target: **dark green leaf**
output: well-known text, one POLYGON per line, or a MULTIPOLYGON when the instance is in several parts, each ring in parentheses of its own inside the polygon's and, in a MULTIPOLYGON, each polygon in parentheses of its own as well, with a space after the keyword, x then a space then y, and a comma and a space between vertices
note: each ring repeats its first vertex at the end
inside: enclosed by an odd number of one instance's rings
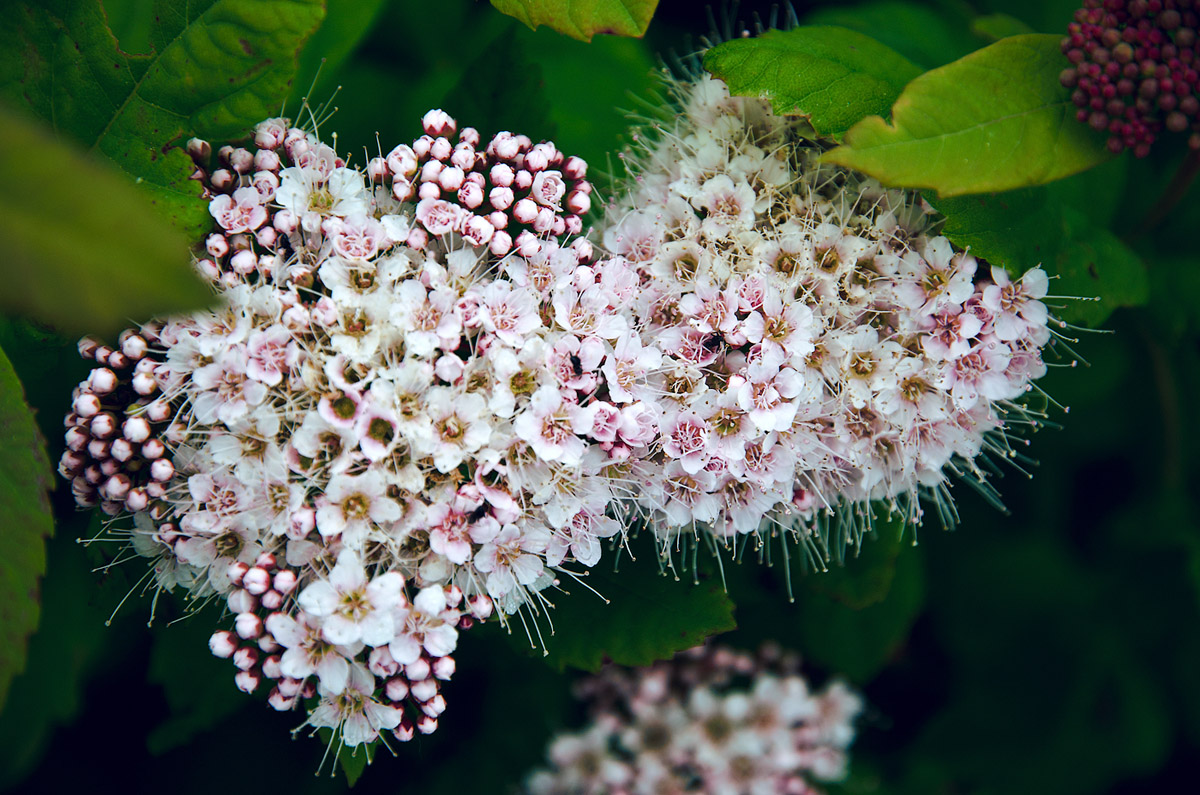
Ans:
POLYGON ((843 565, 830 565, 829 571, 806 574, 803 583, 814 592, 828 597, 839 603, 856 610, 865 608, 882 601, 886 598, 892 586, 900 556, 912 543, 904 539, 906 524, 897 517, 890 520, 876 518, 874 536, 865 538, 858 550, 848 550, 843 565))
POLYGON ((1017 275, 1040 264, 1052 276, 1059 277, 1052 284, 1052 295, 1101 300, 1051 300, 1060 319, 1094 326, 1103 322, 1117 307, 1145 304, 1149 291, 1146 270, 1138 256, 1108 230, 1090 223, 1084 214, 1060 202, 1047 187, 1026 189, 995 195, 938 199, 930 197, 939 211, 948 217, 942 234, 961 247, 1017 275))
POLYGON ((754 38, 727 41, 708 50, 704 57, 704 68, 728 84, 732 95, 768 98, 777 114, 807 116, 818 133, 840 138, 855 123, 867 116, 886 113, 907 82, 920 75, 921 69, 898 53, 862 33, 833 26, 797 27, 785 32, 772 30, 754 38))
POLYGON ((492 0, 492 5, 501 12, 519 20, 532 29, 545 25, 577 39, 589 42, 595 34, 614 34, 639 37, 644 34, 659 0, 492 0))
POLYGON ((325 0, 326 14, 319 28, 308 40, 300 54, 296 74, 298 81, 292 86, 289 107, 298 107, 302 100, 310 97, 317 106, 332 92, 337 80, 339 70, 367 35, 380 16, 386 4, 385 0, 325 0))
POLYGON ((145 195, 116 171, 86 156, 33 121, 0 107, 0 148, 23 155, 0 160, 0 233, 9 245, 0 267, 6 288, 0 295, 0 308, 33 316, 68 333, 112 333, 128 325, 131 318, 144 319, 151 315, 197 309, 212 301, 213 294, 191 268, 188 239, 167 224, 147 202, 145 195))
POLYGON ((925 6, 899 0, 878 0, 861 4, 829 6, 815 10, 803 20, 808 25, 835 25, 857 31, 873 38, 897 52, 924 69, 935 68, 965 55, 984 42, 971 40, 964 25, 951 14, 925 6))
POLYGON ((210 223, 196 184, 188 179, 194 167, 178 145, 193 135, 217 139, 242 138, 253 123, 278 113, 280 98, 287 94, 301 45, 323 17, 321 0, 160 0, 155 4, 149 54, 127 54, 119 49, 98 1, 53 0, 44 4, 18 6, 0 30, 0 48, 17 56, 0 60, 0 97, 27 105, 58 131, 111 160, 139 181, 162 211, 182 229, 196 235, 210 223))
POLYGON ((45 539, 53 533, 54 525, 47 494, 51 484, 51 471, 43 440, 25 398, 25 393, 4 350, 0 350, 0 456, 0 515, 4 518, 0 532, 0 706, 2 710, 12 678, 24 669, 28 638, 37 627, 40 609, 39 582, 46 566, 45 539))
POLYGON ((338 762, 344 773, 347 781, 347 785, 350 789, 355 786, 370 763, 374 754, 375 745, 371 744, 364 747, 348 748, 342 748, 338 756, 338 762))
POLYGON ((1058 80, 1067 63, 1060 50, 1061 36, 1032 34, 1007 38, 911 81, 892 108, 892 123, 878 117, 865 118, 846 134, 844 145, 826 153, 825 160, 865 172, 891 186, 933 188, 942 196, 995 192, 1050 182, 1092 167, 1110 158, 1102 135, 1076 121, 1069 91, 1058 80))
MULTIPOLYGON (((733 606, 719 580, 703 576, 697 584, 661 573, 651 544, 634 544, 638 548, 636 560, 622 554, 618 571, 613 571, 611 555, 590 570, 582 585, 564 577, 563 587, 570 593, 545 593, 554 606, 537 619, 549 663, 559 671, 569 666, 595 672, 608 660, 622 665, 641 666, 672 657, 677 652, 699 645, 705 638, 734 628, 733 606), (607 603, 590 591, 589 587, 602 594, 607 603)), ((515 617, 514 635, 522 644, 525 639, 520 620, 515 617)))
POLYGON ((1006 13, 996 13, 978 17, 971 23, 971 30, 978 35, 994 41, 1012 36, 1033 33, 1034 31, 1028 24, 1006 13))

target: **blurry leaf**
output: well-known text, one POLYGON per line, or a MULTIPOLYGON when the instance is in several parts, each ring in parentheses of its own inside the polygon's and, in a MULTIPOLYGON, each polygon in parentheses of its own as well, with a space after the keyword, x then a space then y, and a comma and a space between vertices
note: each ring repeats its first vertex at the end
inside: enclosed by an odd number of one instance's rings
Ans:
POLYGON ((1051 294, 1098 300, 1066 300, 1055 312, 1062 320, 1094 326, 1103 322, 1117 307, 1142 305, 1148 298, 1147 270, 1136 254, 1106 229, 1092 225, 1083 214, 1062 204, 1046 187, 1025 189, 994 195, 940 199, 929 197, 947 220, 941 233, 958 245, 1016 275, 1040 264, 1056 280, 1051 283, 1051 294))
POLYGON ((1073 13, 1083 4, 1078 0, 973 0, 971 6, 978 9, 979 13, 1007 14, 1028 25, 1035 31, 1043 33, 1053 33, 1061 36, 1065 35, 1068 24, 1072 21, 1073 13))
POLYGON ((213 620, 217 611, 203 611, 163 626, 156 632, 147 674, 147 683, 161 685, 171 716, 147 735, 147 747, 151 754, 158 755, 190 743, 196 735, 206 732, 242 708, 252 704, 234 685, 233 677, 236 672, 227 662, 208 654, 208 640, 214 630, 213 620))
MULTIPOLYGON (((632 560, 622 552, 618 571, 613 571, 612 553, 589 571, 582 584, 563 579, 568 593, 544 592, 554 607, 538 617, 541 636, 547 652, 547 662, 561 672, 568 666, 595 672, 608 661, 622 665, 641 666, 672 657, 676 652, 697 646, 707 637, 734 628, 733 605, 720 582, 703 577, 697 585, 660 573, 654 551, 647 542, 632 560), (602 594, 607 603, 590 591, 589 587, 602 594)), ((525 641, 519 619, 513 618, 518 644, 525 641)))
POLYGON ((978 35, 994 41, 1012 36, 1027 34, 1035 32, 1028 24, 1008 14, 1002 12, 978 17, 971 23, 971 30, 978 35))
POLYGON ((783 31, 770 30, 755 38, 726 41, 708 50, 704 56, 704 67, 727 83, 733 95, 770 99, 774 112, 784 115, 807 116, 818 133, 838 137, 866 116, 887 113, 906 83, 919 75, 922 70, 903 56, 871 38, 855 31, 831 26, 812 26, 783 31))
POLYGON ((45 541, 55 530, 47 493, 51 485, 51 471, 43 440, 25 398, 25 393, 4 350, 0 350, 0 457, 0 516, 4 517, 0 531, 0 706, 2 710, 12 678, 24 669, 28 639, 37 627, 40 609, 39 582, 46 568, 45 541))
POLYGON ((363 747, 342 748, 338 756, 338 762, 346 777, 348 788, 353 788, 357 783, 371 761, 374 754, 375 744, 373 743, 363 747))
POLYGON ((526 52, 519 44, 514 27, 498 35, 467 68, 461 79, 446 95, 440 107, 456 118, 469 121, 470 126, 488 125, 481 132, 485 137, 502 130, 517 131, 530 137, 535 141, 553 139, 556 125, 550 118, 550 106, 546 96, 544 75, 540 65, 529 60, 526 52))
POLYGON ((892 124, 878 117, 865 118, 846 134, 844 145, 827 153, 823 159, 865 172, 890 186, 933 188, 943 196, 996 192, 1045 183, 1088 169, 1110 158, 1103 136, 1076 121, 1069 91, 1058 80, 1066 62, 1059 47, 1061 36, 1032 34, 1007 38, 911 81, 892 108, 892 124))
POLYGON ((1101 227, 1109 227, 1118 216, 1119 207, 1127 193, 1130 181, 1129 166, 1134 160, 1122 157, 1113 159, 1099 166, 1045 186, 1049 196, 1085 215, 1094 224, 1101 227))
POLYGON ((857 552, 850 551, 842 565, 830 565, 827 572, 813 572, 805 575, 804 584, 810 589, 852 609, 859 610, 884 600, 892 587, 900 555, 912 543, 902 540, 906 524, 897 517, 890 520, 879 518, 875 521, 874 534, 864 539, 857 552))
POLYGON ((644 34, 659 0, 492 0, 492 5, 501 12, 517 19, 532 29, 545 25, 577 39, 589 42, 595 34, 614 34, 637 37, 644 34))
POLYGON ((16 6, 0 31, 0 46, 10 56, 0 61, 0 98, 27 105, 61 133, 108 158, 139 181, 154 202, 180 229, 196 235, 210 224, 197 184, 188 180, 194 166, 179 145, 194 134, 220 140, 245 136, 253 124, 276 113, 294 75, 297 52, 324 15, 321 0, 160 0, 155 5, 150 54, 127 54, 119 49, 98 0, 51 0, 43 4, 16 6))
POLYGON ((955 24, 951 14, 912 2, 897 0, 877 0, 855 5, 836 5, 817 9, 805 17, 804 22, 811 25, 834 25, 860 32, 891 48, 923 69, 930 69, 960 58, 985 42, 971 40, 962 26, 955 24))
POLYGON ((0 160, 0 231, 9 246, 0 268, 7 289, 0 293, 0 308, 33 316, 68 333, 113 333, 128 325, 131 318, 144 319, 152 315, 197 309, 212 301, 213 293, 191 269, 188 240, 156 214, 142 193, 117 172, 89 158, 32 121, 0 107, 0 149, 22 155, 0 160))
MULTIPOLYGON (((325 15, 323 21, 301 50, 296 71, 297 82, 292 85, 288 112, 296 116, 295 109, 303 99, 309 98, 315 106, 321 104, 335 85, 338 71, 372 29, 386 4, 386 0, 325 0, 325 15)), ((299 123, 305 123, 307 119, 300 118, 299 123)))

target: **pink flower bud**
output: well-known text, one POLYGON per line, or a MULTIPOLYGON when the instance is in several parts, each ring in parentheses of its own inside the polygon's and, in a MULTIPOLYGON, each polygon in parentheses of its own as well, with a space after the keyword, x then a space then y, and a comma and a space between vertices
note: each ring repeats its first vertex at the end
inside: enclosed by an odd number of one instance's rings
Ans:
POLYGON ((96 395, 84 393, 78 396, 73 402, 72 407, 73 411, 82 418, 89 418, 100 412, 101 408, 101 404, 99 399, 96 395))
POLYGON ((489 245, 489 249, 492 254, 501 257, 507 255, 512 248, 512 238, 507 232, 501 231, 497 231, 493 236, 489 245))
POLYGON ((533 180, 533 176, 528 170, 522 169, 517 171, 514 177, 514 187, 520 190, 527 190, 532 186, 533 180))
POLYGON ((236 614, 252 612, 258 609, 258 600, 253 596, 243 589, 238 588, 230 592, 227 598, 227 604, 231 612, 236 614))
POLYGON ((219 233, 209 234, 206 240, 206 250, 213 258, 222 258, 229 250, 228 242, 225 236, 219 233))
POLYGON ((390 174, 390 170, 385 159, 381 157, 374 157, 369 160, 366 169, 367 175, 371 182, 375 183, 379 183, 383 182, 384 178, 390 174))
POLYGON ((472 145, 464 143, 460 143, 454 147, 454 150, 450 157, 451 164, 459 168, 465 172, 472 169, 476 160, 476 153, 472 145))
POLYGON ((276 574, 273 581, 273 586, 275 590, 284 595, 290 594, 297 585, 297 578, 295 573, 288 569, 283 569, 276 574))
POLYGON ((131 459, 135 452, 134 447, 127 439, 115 439, 111 444, 109 452, 111 457, 116 460, 121 462, 125 462, 131 459))
POLYGON ((368 668, 374 675, 382 679, 385 679, 396 674, 399 669, 399 665, 393 658, 390 652, 386 646, 382 646, 371 650, 368 659, 368 668))
POLYGON ((555 215, 551 222, 550 233, 555 236, 562 236, 567 230, 567 221, 561 216, 555 215))
POLYGON ((428 661, 423 656, 412 663, 405 666, 405 675, 410 682, 415 682, 412 688, 416 688, 424 679, 425 681, 430 675, 431 669, 428 661))
POLYGON ((526 153, 523 165, 525 169, 531 172, 540 172, 546 169, 549 164, 549 160, 545 152, 538 147, 534 147, 530 152, 526 153))
POLYGON ((266 592, 270 586, 270 574, 264 569, 256 566, 249 569, 246 573, 243 582, 243 587, 252 595, 259 596, 266 592))
POLYGON ((211 146, 208 142, 198 138, 190 138, 186 145, 188 154, 197 165, 205 166, 209 163, 212 153, 211 146))
POLYGON ((494 607, 493 601, 487 595, 479 594, 468 599, 468 610, 472 616, 481 621, 485 620, 492 614, 494 607))
POLYGON ((294 697, 290 698, 285 696, 280 692, 279 687, 272 690, 267 703, 275 710, 282 712, 291 710, 297 703, 294 697))
POLYGON ((500 187, 508 187, 513 184, 515 173, 511 166, 504 163, 499 163, 491 167, 489 174, 489 178, 493 185, 500 187))
POLYGON ((124 369, 129 366, 130 363, 127 357, 119 351, 112 351, 107 358, 107 363, 112 369, 117 370, 124 369))
POLYGON ((298 223, 298 219, 295 214, 288 210, 281 210, 276 212, 272 220, 272 224, 277 231, 282 234, 288 235, 292 233, 297 229, 298 223))
POLYGON ((526 198, 517 201, 513 207, 512 214, 513 218, 520 223, 525 224, 529 224, 533 222, 538 214, 538 206, 531 200, 526 198))
POLYGON ((260 600, 264 608, 270 610, 278 609, 283 604, 285 597, 277 591, 273 590, 268 590, 261 596, 260 600))
POLYGON ((92 436, 99 439, 106 439, 112 436, 116 430, 116 420, 114 416, 111 412, 103 412, 93 417, 89 424, 89 430, 92 436))
POLYGON ((521 143, 518 138, 510 132, 503 131, 496 134, 488 146, 488 152, 503 160, 510 160, 516 157, 521 150, 521 143))
POLYGON ((257 261, 257 256, 251 250, 242 250, 232 256, 230 265, 235 272, 242 275, 247 275, 256 271, 257 261))
POLYGON ((435 182, 427 182, 421 184, 416 194, 420 200, 435 200, 440 198, 441 194, 440 186, 435 182))
POLYGON ((123 473, 118 473, 109 478, 105 483, 103 489, 103 493, 110 499, 114 501, 123 501, 130 489, 132 485, 128 476, 123 473))
POLYGON ((531 224, 534 230, 540 234, 544 234, 552 231, 556 217, 552 208, 544 207, 538 210, 531 224))
POLYGON ((246 563, 239 561, 235 561, 229 565, 226 571, 227 576, 231 582, 236 587, 241 587, 244 576, 250 567, 246 563))
POLYGON ((413 148, 403 144, 394 148, 386 157, 386 165, 394 176, 406 178, 411 177, 416 171, 419 162, 418 155, 413 148))
POLYGON ((277 558, 273 553, 264 551, 258 555, 255 561, 255 566, 264 569, 268 571, 272 571, 276 569, 278 565, 277 558))
POLYGON ((490 241, 496 229, 489 220, 483 216, 473 215, 463 223, 461 231, 463 238, 475 246, 484 246, 490 241))
POLYGON ((442 170, 437 177, 437 182, 445 192, 456 192, 463 184, 465 176, 463 170, 455 166, 451 166, 442 170))
POLYGON ((416 723, 416 729, 421 733, 427 735, 431 734, 436 731, 438 724, 437 719, 423 714, 416 723))
POLYGON ((398 178, 393 181, 392 192, 396 199, 400 201, 407 201, 412 198, 415 192, 412 183, 407 179, 398 178))
POLYGON ((227 169, 219 169, 213 172, 210 180, 214 189, 219 192, 227 192, 236 186, 237 179, 235 174, 231 171, 227 169))
POLYGON ((157 390, 158 386, 157 382, 154 376, 148 373, 137 373, 133 378, 131 382, 133 388, 136 393, 143 396, 148 396, 152 394, 157 390))
POLYGON ((420 172, 420 182, 432 182, 436 180, 445 167, 442 162, 435 160, 430 160, 423 165, 420 172))
POLYGON ((282 677, 281 666, 281 659, 279 655, 272 654, 263 661, 263 675, 272 680, 276 680, 282 677))
POLYGON ((231 167, 240 174, 246 174, 253 168, 254 162, 254 154, 243 148, 237 148, 231 154, 229 160, 231 167))
POLYGON ((107 394, 113 391, 117 386, 119 382, 115 373, 110 368, 98 368, 91 371, 88 380, 89 389, 98 394, 107 394))
MULTIPOLYGON (((582 221, 579 216, 575 215, 567 216, 564 222, 564 231, 569 234, 573 235, 577 235, 582 233, 583 226, 582 221)), ((562 231, 554 233, 561 235, 562 231)))
MULTIPOLYGON (((161 459, 165 454, 166 449, 164 443, 158 439, 150 439, 142 445, 140 452, 143 457, 153 461, 157 459, 161 459)), ((150 471, 154 471, 152 466, 150 471)))
POLYGON ((254 156, 254 169, 257 171, 263 171, 274 172, 279 170, 281 165, 280 159, 276 153, 268 149, 260 149, 254 156))
POLYGON ((70 451, 78 452, 84 449, 90 440, 90 436, 80 426, 73 426, 66 431, 65 436, 66 445, 70 451))
POLYGON ((150 499, 146 489, 139 487, 130 490, 125 500, 125 505, 126 509, 132 512, 139 512, 145 510, 148 505, 150 499))
POLYGON ((401 677, 395 677, 387 681, 385 688, 385 694, 388 699, 393 702, 399 702, 408 697, 409 691, 407 681, 401 677))
POLYGON ((562 167, 562 172, 568 179, 575 180, 581 180, 586 177, 587 169, 587 163, 581 158, 574 156, 567 158, 562 167))
POLYGON ((150 467, 151 478, 156 481, 160 482, 164 482, 170 479, 175 473, 175 469, 171 460, 166 458, 159 458, 158 460, 154 460, 150 467))
POLYGON ((591 202, 590 198, 586 193, 576 190, 567 197, 566 206, 569 211, 578 215, 586 214, 591 209, 591 202))
POLYGON ((413 142, 412 149, 417 158, 425 158, 428 154, 432 146, 434 139, 428 135, 423 135, 413 142))
POLYGON ((478 130, 472 127, 468 127, 461 130, 458 137, 460 142, 468 144, 472 147, 477 147, 481 139, 478 130))
POLYGON ((462 360, 458 356, 446 354, 440 357, 436 362, 434 370, 436 375, 444 381, 451 383, 457 382, 462 375, 465 366, 462 360))
POLYGON ((256 613, 243 613, 236 616, 235 621, 235 630, 238 636, 246 640, 251 640, 255 639, 261 635, 263 631, 263 624, 261 619, 256 613))
POLYGON ((166 487, 161 483, 152 482, 145 485, 145 489, 148 496, 154 499, 160 499, 166 495, 166 487))
POLYGON ((406 240, 406 245, 418 250, 424 249, 428 242, 428 235, 424 229, 414 228, 409 234, 406 240))
POLYGON ((483 203, 483 192, 480 186, 472 182, 465 182, 458 190, 457 198, 460 204, 472 210, 477 208, 483 203))
POLYGON ((245 693, 253 693, 262 681, 261 675, 256 672, 245 670, 241 670, 235 677, 235 683, 239 690, 245 693))
POLYGON ((456 664, 454 658, 450 656, 446 656, 435 659, 433 663, 433 673, 436 678, 445 681, 449 680, 455 672, 456 668, 456 664))
POLYGON ((446 705, 445 699, 442 695, 438 694, 421 705, 421 709, 425 716, 436 718, 445 711, 446 705))
POLYGON ((218 631, 211 636, 209 642, 210 650, 214 656, 224 659, 231 657, 238 648, 238 643, 233 633, 228 631, 218 631))
POLYGON ((431 136, 446 136, 451 135, 457 130, 457 123, 450 115, 439 109, 432 109, 425 114, 422 118, 422 126, 426 133, 431 136))
POLYGON ((430 149, 430 156, 439 161, 447 161, 454 148, 446 137, 437 137, 434 141, 430 149))
POLYGON ((413 724, 409 718, 404 717, 396 728, 392 732, 394 737, 400 742, 408 742, 412 740, 414 736, 414 728, 413 724))
POLYGON ((278 234, 274 227, 270 226, 264 226, 255 231, 256 240, 265 248, 272 250, 275 246, 278 234))

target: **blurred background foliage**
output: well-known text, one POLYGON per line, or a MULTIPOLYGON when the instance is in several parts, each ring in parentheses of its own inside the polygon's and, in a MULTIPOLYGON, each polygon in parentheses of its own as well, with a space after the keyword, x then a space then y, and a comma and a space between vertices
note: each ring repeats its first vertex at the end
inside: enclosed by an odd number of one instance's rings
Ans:
MULTIPOLYGON (((1191 790, 1200 745, 1200 541, 1195 411, 1200 378, 1200 263, 1194 239, 1200 224, 1200 194, 1194 188, 1162 218, 1146 218, 1183 160, 1181 149, 1163 146, 1143 161, 1128 157, 1053 186, 1057 199, 1134 249, 1150 279, 1148 304, 1112 314, 1104 332, 1079 331, 1080 366, 1053 368, 1042 386, 1069 410, 1032 440, 1032 479, 1012 469, 999 481, 1009 512, 1001 515, 968 489, 956 490, 962 525, 952 534, 927 524, 915 545, 880 535, 843 569, 822 575, 791 572, 792 602, 782 565, 723 564, 738 627, 726 640, 749 649, 770 638, 804 655, 815 680, 841 674, 863 689, 869 706, 852 759, 852 775, 835 792, 998 795, 1002 793, 1153 793, 1191 790)), ((277 713, 236 691, 228 665, 206 654, 213 613, 192 620, 170 599, 159 600, 153 627, 146 627, 150 599, 133 596, 107 621, 142 572, 137 564, 97 572, 108 551, 75 543, 98 529, 61 487, 51 496, 57 524, 42 588, 42 619, 0 718, 0 788, 18 792, 206 792, 228 786, 315 793, 344 790, 344 779, 313 775, 325 750, 317 739, 288 737, 299 716, 277 713)), ((695 51, 710 25, 701 2, 663 0, 643 40, 598 36, 588 44, 542 28, 532 31, 480 1, 328 0, 325 18, 303 51, 287 110, 305 95, 338 108, 322 130, 337 130, 339 150, 370 154, 416 136, 422 112, 440 106, 487 133, 508 127, 549 139, 592 162, 601 191, 609 191, 627 112, 661 101, 653 70, 695 51)), ((463 636, 440 730, 376 760, 355 792, 505 792, 542 758, 548 736, 580 719, 569 689, 576 674, 552 668, 520 638, 486 625, 463 636)), ((851 27, 894 47, 923 68, 939 66, 1011 32, 1063 32, 1075 2, 1019 0, 882 0, 865 3, 796 3, 800 19, 851 27)), ((54 460, 61 452, 61 422, 71 389, 86 371, 69 340, 24 319, 0 320, 0 343, 22 381, 54 460)), ((151 44, 152 0, 104 0, 108 21, 125 52, 145 52, 151 44)), ((716 22, 771 14, 769 3, 716 9, 716 22)), ((669 606, 647 596, 645 616, 669 606)))

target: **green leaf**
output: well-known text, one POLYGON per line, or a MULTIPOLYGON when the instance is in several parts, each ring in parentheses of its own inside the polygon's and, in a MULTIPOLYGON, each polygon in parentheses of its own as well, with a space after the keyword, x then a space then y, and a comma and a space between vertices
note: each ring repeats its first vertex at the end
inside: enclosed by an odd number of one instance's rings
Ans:
POLYGON ((364 747, 342 748, 338 756, 338 762, 346 777, 348 788, 353 788, 357 783, 370 763, 374 753, 375 744, 373 743, 364 747))
POLYGON ((278 113, 280 98, 287 94, 301 45, 323 17, 321 0, 159 0, 154 7, 155 24, 150 31, 151 53, 129 54, 119 49, 99 1, 50 0, 44 4, 18 6, 0 30, 0 45, 9 57, 0 60, 0 98, 27 105, 60 132, 113 161, 148 190, 154 203, 182 229, 196 236, 211 223, 196 184, 188 180, 194 166, 178 145, 194 134, 219 140, 244 137, 253 123, 278 113))
POLYGON ((853 551, 841 565, 831 565, 826 572, 806 573, 803 583, 810 589, 852 609, 859 610, 881 602, 886 598, 892 586, 900 556, 911 543, 904 541, 906 523, 897 516, 891 519, 880 517, 876 519, 872 536, 865 538, 857 551, 853 551))
POLYGON ((213 294, 191 267, 188 239, 163 221, 139 190, 110 166, 96 162, 32 121, 0 106, 0 149, 23 154, 0 161, 0 233, 7 242, 6 256, 0 260, 0 275, 7 287, 0 294, 0 309, 30 315, 67 333, 113 333, 129 325, 130 319, 200 308, 212 301, 213 294))
POLYGON ((728 83, 732 95, 768 98, 777 114, 807 116, 818 133, 840 138, 854 124, 867 116, 886 113, 907 82, 920 75, 921 69, 900 54, 859 32, 832 26, 810 26, 784 31, 771 30, 755 38, 730 40, 705 52, 704 65, 709 72, 728 83))
POLYGON ((1111 157, 1104 144, 1104 136, 1076 121, 1069 91, 1059 82, 1059 75, 1067 63, 1060 50, 1061 35, 1031 34, 1007 38, 911 81, 892 108, 892 124, 879 117, 865 118, 846 134, 844 145, 827 152, 823 159, 864 172, 891 186, 933 188, 943 196, 996 192, 1047 183, 1093 167, 1111 157))
POLYGON ((1032 33, 1033 29, 1026 23, 1006 13, 994 13, 976 18, 971 24, 972 32, 993 41, 1013 36, 1032 33))
POLYGON ((44 443, 25 398, 25 393, 4 350, 0 349, 0 455, 0 515, 4 518, 0 532, 0 710, 4 705, 12 678, 24 669, 28 638, 37 627, 40 612, 39 582, 46 565, 44 540, 53 534, 54 525, 47 493, 51 485, 51 470, 44 443))
MULTIPOLYGON (((569 666, 595 672, 606 662, 639 667, 672 657, 677 652, 699 645, 706 637, 735 628, 733 605, 719 580, 702 576, 696 585, 662 573, 650 543, 642 544, 635 559, 623 558, 616 572, 607 558, 589 571, 582 585, 563 578, 567 594, 545 593, 554 606, 537 619, 548 662, 560 672, 569 666), (590 591, 589 587, 600 593, 607 603, 590 591)), ((526 637, 517 626, 513 636, 526 637)))
POLYGON ((637 37, 644 35, 659 0, 492 0, 492 5, 501 12, 517 19, 532 29, 544 25, 577 39, 589 42, 595 34, 613 34, 637 37))
POLYGON ((1065 300, 1054 313, 1065 321, 1098 326, 1118 307, 1143 305, 1150 297, 1146 269, 1138 256, 1107 229, 1092 224, 1083 213, 1061 203, 1050 189, 1044 187, 1019 190, 996 195, 939 199, 927 196, 947 219, 942 232, 952 242, 1016 275, 1040 264, 1050 275, 1059 277, 1052 283, 1051 294, 1092 300, 1065 300))
POLYGON ((860 4, 829 6, 815 10, 803 19, 806 25, 834 25, 860 32, 891 48, 923 69, 934 68, 962 57, 984 42, 972 41, 964 25, 951 14, 922 5, 896 0, 879 0, 860 4))
POLYGON ((386 0, 325 0, 326 12, 320 26, 308 40, 300 54, 296 73, 298 80, 292 87, 289 107, 298 107, 300 102, 309 96, 318 105, 336 84, 339 70, 376 24, 386 4, 386 0))

